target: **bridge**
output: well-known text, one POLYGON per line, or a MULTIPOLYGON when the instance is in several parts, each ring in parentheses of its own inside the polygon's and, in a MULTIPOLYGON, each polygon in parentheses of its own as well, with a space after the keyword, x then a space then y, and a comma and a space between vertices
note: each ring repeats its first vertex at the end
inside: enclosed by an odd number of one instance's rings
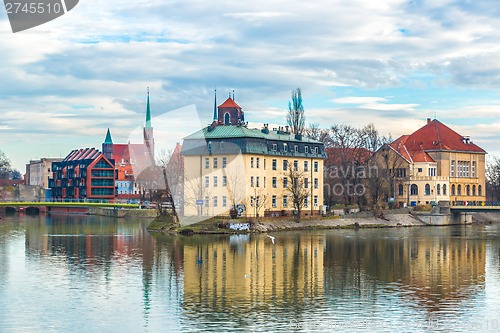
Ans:
POLYGON ((139 204, 105 202, 93 201, 64 201, 62 202, 54 201, 5 201, 0 203, 0 212, 10 213, 14 213, 17 211, 24 211, 29 214, 38 214, 41 212, 46 212, 48 213, 58 211, 56 212, 77 213, 88 213, 90 208, 113 208, 113 210, 120 208, 140 208, 139 204))
POLYGON ((0 202, 0 207, 85 207, 96 207, 129 208, 139 208, 139 204, 120 203, 100 202, 58 202, 28 201, 24 202, 18 201, 13 201, 9 202, 0 202))
POLYGON ((451 205, 450 207, 450 211, 454 213, 465 213, 486 212, 500 212, 500 203, 496 202, 492 203, 487 202, 480 205, 451 205))

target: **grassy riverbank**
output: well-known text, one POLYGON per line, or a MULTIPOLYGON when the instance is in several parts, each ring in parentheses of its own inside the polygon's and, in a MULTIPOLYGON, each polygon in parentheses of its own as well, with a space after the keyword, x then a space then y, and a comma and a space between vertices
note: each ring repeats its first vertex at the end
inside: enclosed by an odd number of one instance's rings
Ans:
POLYGON ((364 217, 353 217, 351 216, 343 218, 336 217, 305 219, 298 223, 291 219, 261 219, 257 220, 241 218, 237 219, 228 219, 212 218, 193 224, 173 228, 169 221, 164 222, 156 220, 148 227, 148 230, 162 232, 172 232, 184 234, 223 234, 252 233, 260 233, 293 230, 335 229, 352 228, 376 228, 426 226, 426 224, 419 220, 409 213, 394 214, 379 214, 378 216, 364 217), (251 230, 235 230, 228 228, 232 224, 246 224, 247 222, 251 230))

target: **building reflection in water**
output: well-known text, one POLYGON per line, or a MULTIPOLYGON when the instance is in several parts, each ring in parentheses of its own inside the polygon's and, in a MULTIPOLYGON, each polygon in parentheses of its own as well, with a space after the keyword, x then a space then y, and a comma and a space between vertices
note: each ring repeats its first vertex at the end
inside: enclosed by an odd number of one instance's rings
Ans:
POLYGON ((325 288, 338 293, 347 293, 353 295, 364 293, 376 294, 382 292, 398 294, 406 301, 425 308, 430 312, 444 310, 468 299, 477 288, 482 288, 485 281, 485 272, 486 254, 485 241, 476 237, 468 237, 466 228, 462 227, 448 228, 416 228, 409 230, 385 230, 385 233, 378 230, 365 230, 339 235, 331 232, 327 238, 327 251, 325 255, 325 288))
MULTIPOLYGON (((245 320, 240 327, 253 327, 251 322, 259 320, 253 313, 267 313, 266 319, 289 321, 304 316, 313 316, 320 309, 330 315, 344 306, 358 306, 367 309, 367 304, 383 304, 380 299, 388 295, 398 298, 398 302, 387 301, 388 307, 396 304, 423 309, 430 314, 460 309, 460 304, 473 298, 485 284, 486 240, 469 227, 354 230, 308 231, 275 233, 275 244, 265 235, 196 235, 192 236, 150 235, 145 229, 145 223, 125 223, 100 217, 72 217, 69 224, 64 216, 54 216, 38 221, 34 220, 26 226, 26 254, 44 260, 49 257, 52 266, 57 261, 69 270, 97 271, 105 284, 111 274, 118 280, 121 272, 130 276, 131 271, 142 283, 141 290, 144 321, 148 322, 156 303, 156 315, 167 308, 181 308, 180 326, 186 328, 191 320, 197 328, 222 321, 245 320)), ((499 267, 500 257, 499 247, 491 245, 495 267, 499 267)))

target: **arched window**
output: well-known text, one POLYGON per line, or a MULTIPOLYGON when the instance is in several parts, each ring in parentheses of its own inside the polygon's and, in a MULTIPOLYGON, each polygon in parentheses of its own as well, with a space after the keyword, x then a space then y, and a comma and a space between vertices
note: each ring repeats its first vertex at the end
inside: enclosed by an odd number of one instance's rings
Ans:
POLYGON ((447 188, 446 184, 443 184, 443 188, 442 189, 443 195, 447 195, 447 188))
POLYGON ((229 113, 225 113, 224 118, 224 123, 225 125, 229 125, 230 123, 230 115, 229 113))
POLYGON ((430 186, 431 185, 427 184, 425 186, 425 195, 430 195, 430 186))
POLYGON ((452 196, 456 194, 455 185, 453 184, 451 188, 451 194, 452 196))
POLYGON ((410 194, 413 195, 418 195, 418 186, 416 184, 412 184, 410 188, 410 194))
POLYGON ((399 184, 398 189, 398 195, 403 195, 404 188, 402 184, 399 184))
POLYGON ((469 196, 470 196, 470 185, 466 185, 466 195, 469 196))
POLYGON ((475 196, 476 196, 476 185, 473 185, 472 190, 472 195, 475 196))
POLYGON ((482 187, 480 184, 478 187, 478 195, 481 196, 482 196, 482 187))
POLYGON ((441 188, 440 184, 437 184, 436 191, 437 189, 437 195, 440 195, 441 193, 441 188))
POLYGON ((461 188, 462 190, 461 185, 458 185, 457 188, 457 195, 459 195, 460 197, 461 193, 461 188))

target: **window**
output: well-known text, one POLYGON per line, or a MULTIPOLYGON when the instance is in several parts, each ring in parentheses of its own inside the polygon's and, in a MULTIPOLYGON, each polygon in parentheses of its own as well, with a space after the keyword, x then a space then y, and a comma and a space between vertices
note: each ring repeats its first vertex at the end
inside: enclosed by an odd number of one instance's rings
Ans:
POLYGON ((456 194, 456 189, 454 183, 451 188, 451 194, 452 196, 456 194))
POLYGON ((277 197, 278 196, 274 195, 272 197, 272 207, 276 208, 277 206, 277 197))
POLYGON ((431 189, 430 190, 430 186, 429 184, 425 184, 425 195, 430 195, 431 189))
POLYGON ((256 187, 260 187, 260 178, 258 175, 256 178, 256 187))
POLYGON ((298 171, 298 161, 296 160, 294 160, 294 171, 298 171))
POLYGON ((314 188, 317 189, 318 189, 319 185, 319 181, 318 178, 314 178, 314 188))
POLYGON ((288 178, 284 177, 283 180, 283 187, 286 188, 288 187, 288 178))
POLYGON ((299 146, 297 145, 294 146, 294 150, 297 154, 299 151, 299 146))
POLYGON ((275 188, 277 187, 277 179, 278 178, 274 177, 272 179, 272 187, 275 188))
POLYGON ((401 184, 399 184, 398 189, 398 195, 400 195, 400 196, 404 194, 404 186, 401 184))
POLYGON ((306 178, 304 180, 304 188, 309 188, 309 180, 310 179, 306 178))
POLYGON ((308 205, 308 196, 307 196, 305 197, 304 198, 304 207, 306 207, 307 209, 308 205))
POLYGON ((250 162, 251 169, 252 168, 254 168, 254 157, 251 157, 250 162))
POLYGON ((424 170, 421 168, 419 168, 418 167, 417 172, 421 172, 424 170))
POLYGON ((263 169, 266 170, 266 160, 264 157, 263 162, 263 169))
POLYGON ((288 167, 288 162, 287 160, 283 160, 283 170, 286 171, 287 171, 288 167))
POLYGON ((224 148, 224 143, 225 142, 221 141, 219 143, 219 148, 222 149, 224 148))
POLYGON ((213 207, 217 207, 218 202, 218 198, 217 196, 213 196, 213 207))
POLYGON ((208 143, 208 150, 211 151, 212 147, 212 143, 210 140, 208 143))
POLYGON ((309 151, 309 147, 307 146, 305 146, 305 152, 307 155, 309 151))
POLYGON ((480 184, 478 187, 478 196, 482 196, 482 187, 480 184))
POLYGON ((288 207, 288 196, 284 196, 283 199, 283 207, 286 208, 288 207))
POLYGON ((278 160, 274 159, 272 161, 272 170, 277 170, 277 161, 278 160))
POLYGON ((440 195, 441 193, 441 188, 440 184, 437 184, 436 191, 437 189, 437 195, 440 195))
POLYGON ((397 168, 396 171, 396 177, 399 178, 406 178, 406 169, 404 168, 397 168))
POLYGON ((218 185, 218 178, 217 176, 213 176, 213 187, 217 187, 218 185))
POLYGON ((428 171, 428 176, 432 177, 435 176, 436 176, 436 168, 429 168, 428 171))
POLYGON ((205 158, 205 169, 209 169, 209 158, 205 158))
POLYGON ((317 154, 318 154, 318 147, 314 147, 314 153, 317 154))
POLYGON ((225 207, 227 206, 227 198, 228 197, 224 196, 222 198, 222 206, 225 207))
POLYGON ((222 186, 225 187, 227 186, 227 176, 222 176, 222 186))
POLYGON ((222 157, 222 168, 226 168, 227 164, 227 159, 226 157, 222 157))
POLYGON ((308 172, 308 161, 304 161, 304 172, 308 172))
POLYGON ((470 196, 470 185, 466 185, 466 195, 469 196, 470 196))
POLYGON ((418 195, 418 186, 416 184, 412 184, 410 188, 410 195, 418 195))
POLYGON ((284 152, 288 152, 288 145, 289 144, 285 143, 284 142, 283 149, 284 152))
POLYGON ((214 170, 216 168, 218 168, 218 159, 219 158, 215 157, 213 159, 213 166, 214 170))
POLYGON ((457 195, 461 196, 459 195, 461 195, 461 189, 462 189, 461 185, 458 185, 457 188, 457 195))
POLYGON ((205 176, 205 187, 209 187, 209 177, 207 176, 205 176))
POLYGON ((205 196, 205 207, 209 207, 209 197, 207 196, 205 196))
POLYGON ((277 144, 273 144, 272 146, 272 150, 276 152, 277 150, 277 144))
POLYGON ((254 206, 254 201, 255 201, 253 196, 251 196, 250 199, 250 206, 254 207, 252 206, 254 206))
POLYGON ((314 201, 314 206, 317 207, 318 205, 318 197, 316 194, 313 199, 314 200, 313 203, 314 201))
POLYGON ((318 172, 319 164, 316 160, 314 163, 314 172, 318 172))
POLYGON ((475 196, 476 196, 476 185, 473 185, 472 190, 472 195, 475 196))
POLYGON ((258 156, 256 159, 256 168, 260 168, 260 159, 258 156))
POLYGON ((251 176, 250 179, 250 186, 253 187, 254 187, 254 176, 251 176))
POLYGON ((263 180, 263 187, 266 188, 266 178, 264 175, 263 180))
POLYGON ((473 160, 472 165, 471 176, 474 177, 476 177, 475 171, 476 169, 476 162, 474 161, 473 160))

